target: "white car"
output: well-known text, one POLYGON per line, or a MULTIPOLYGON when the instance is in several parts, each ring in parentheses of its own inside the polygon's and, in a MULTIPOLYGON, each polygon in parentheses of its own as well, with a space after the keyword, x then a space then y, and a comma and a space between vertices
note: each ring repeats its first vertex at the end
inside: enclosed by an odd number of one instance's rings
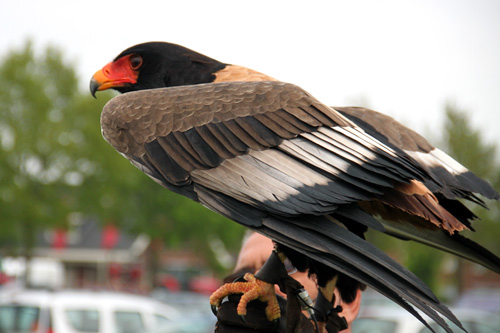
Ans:
MULTIPOLYGON (((402 308, 386 307, 382 306, 380 307, 366 307, 363 311, 353 323, 351 328, 353 333, 430 333, 431 331, 409 313, 402 308)), ((500 319, 499 315, 479 311, 459 309, 451 309, 469 333, 500 333, 500 319)), ((440 333, 446 332, 439 325, 431 320, 427 317, 423 316, 435 332, 440 333)), ((453 332, 463 332, 461 329, 446 319, 447 324, 449 325, 453 332)))
POLYGON ((99 333, 127 333, 150 332, 167 324, 178 321, 181 317, 180 312, 172 307, 147 297, 123 293, 103 291, 68 290, 64 291, 30 290, 21 290, 17 291, 5 291, 0 294, 0 332, 72 333, 86 332, 99 333))

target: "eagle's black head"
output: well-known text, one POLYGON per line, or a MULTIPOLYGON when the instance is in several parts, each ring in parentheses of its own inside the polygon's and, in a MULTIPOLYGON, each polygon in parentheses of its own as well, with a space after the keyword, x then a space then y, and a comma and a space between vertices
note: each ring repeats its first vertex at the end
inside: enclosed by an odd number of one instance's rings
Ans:
POLYGON ((215 78, 214 73, 226 67, 225 64, 179 45, 163 42, 149 42, 130 47, 122 52, 111 62, 95 73, 90 82, 90 89, 93 96, 99 90, 114 89, 122 93, 132 91, 166 87, 214 82, 215 78))

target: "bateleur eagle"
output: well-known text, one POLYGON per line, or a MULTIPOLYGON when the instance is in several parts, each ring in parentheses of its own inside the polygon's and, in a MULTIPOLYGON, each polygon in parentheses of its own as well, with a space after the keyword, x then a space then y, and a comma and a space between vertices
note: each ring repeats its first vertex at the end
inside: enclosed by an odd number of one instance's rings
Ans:
MULTIPOLYGON (((385 115, 363 108, 326 106, 301 88, 244 67, 223 63, 181 46, 169 43, 153 42, 137 45, 125 50, 93 76, 90 87, 92 93, 111 88, 123 93, 109 101, 102 111, 101 122, 103 136, 114 148, 150 177, 165 188, 199 202, 210 209, 274 240, 277 245, 274 257, 257 275, 257 281, 278 282, 284 276, 269 276, 283 270, 279 267, 286 257, 301 270, 309 269, 316 273, 322 294, 331 302, 333 296, 327 289, 338 274, 344 274, 368 285, 399 304, 427 325, 415 308, 427 315, 447 330, 452 332, 438 312, 461 327, 460 323, 421 280, 363 238, 368 227, 400 238, 417 241, 465 258, 500 273, 500 258, 458 233, 471 228, 471 221, 476 217, 459 199, 465 199, 484 206, 478 194, 498 201, 499 195, 493 188, 443 152, 430 145, 424 138, 385 115)), ((215 306, 228 291, 224 289, 210 299, 215 306)), ((275 319, 280 315, 269 308, 268 319, 275 319)))

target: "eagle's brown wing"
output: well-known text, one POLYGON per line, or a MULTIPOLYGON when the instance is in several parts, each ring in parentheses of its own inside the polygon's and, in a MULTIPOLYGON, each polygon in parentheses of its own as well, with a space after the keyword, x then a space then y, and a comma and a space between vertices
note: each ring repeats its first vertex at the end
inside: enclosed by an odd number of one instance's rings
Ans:
POLYGON ((474 194, 479 194, 489 199, 500 200, 500 195, 487 182, 475 175, 462 165, 439 149, 433 146, 422 136, 398 122, 390 116, 362 107, 333 107, 352 121, 366 132, 397 151, 401 151, 412 157, 426 172, 431 181, 425 183, 435 193, 440 193, 446 198, 451 199, 464 198, 482 205, 485 204, 474 194))

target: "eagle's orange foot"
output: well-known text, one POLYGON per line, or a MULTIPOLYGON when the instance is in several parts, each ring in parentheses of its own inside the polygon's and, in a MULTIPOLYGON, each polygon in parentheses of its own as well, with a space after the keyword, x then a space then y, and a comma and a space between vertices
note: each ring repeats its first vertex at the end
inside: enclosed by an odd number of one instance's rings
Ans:
POLYGON ((237 313, 244 321, 244 317, 247 313, 246 305, 251 301, 257 299, 263 302, 267 302, 267 305, 265 309, 268 321, 277 321, 280 317, 280 310, 274 289, 274 285, 263 281, 256 278, 253 274, 247 273, 243 278, 248 282, 238 282, 226 284, 221 287, 210 296, 210 303, 213 309, 214 309, 220 305, 223 298, 231 294, 243 294, 237 307, 237 313))

